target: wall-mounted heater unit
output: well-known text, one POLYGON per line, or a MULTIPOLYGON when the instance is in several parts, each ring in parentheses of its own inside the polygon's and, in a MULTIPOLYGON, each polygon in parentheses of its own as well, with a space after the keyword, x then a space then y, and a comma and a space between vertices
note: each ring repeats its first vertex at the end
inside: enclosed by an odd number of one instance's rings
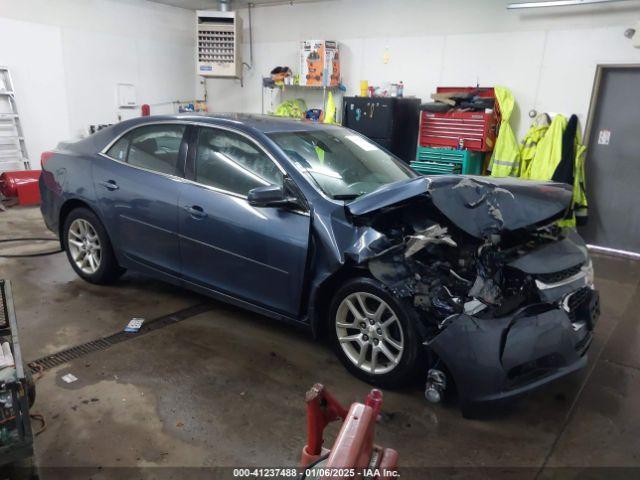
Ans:
POLYGON ((209 77, 241 77, 242 63, 240 50, 242 26, 241 18, 233 11, 198 10, 197 15, 197 47, 196 58, 198 75, 209 77))

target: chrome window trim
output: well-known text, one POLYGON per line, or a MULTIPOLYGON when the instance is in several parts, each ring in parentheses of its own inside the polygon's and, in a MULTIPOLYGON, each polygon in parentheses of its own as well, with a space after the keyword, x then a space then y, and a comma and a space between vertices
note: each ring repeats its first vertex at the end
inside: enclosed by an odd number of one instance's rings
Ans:
MULTIPOLYGON (((107 144, 99 153, 105 157, 123 164, 149 171, 165 175, 169 175, 162 172, 158 172, 133 165, 114 158, 107 155, 107 152, 113 145, 130 132, 138 128, 143 128, 148 126, 163 125, 189 125, 208 128, 216 128, 234 133, 246 138, 249 142, 253 144, 269 158, 273 162, 283 175, 289 175, 286 171, 270 152, 269 152, 253 138, 247 134, 234 128, 212 124, 204 122, 199 122, 184 120, 168 121, 164 120, 162 121, 150 122, 128 128, 117 137, 107 144)), ((177 177, 182 179, 184 177, 177 177)))
POLYGON ((191 180, 184 178, 180 178, 183 182, 203 188, 209 190, 219 193, 243 199, 248 201, 248 197, 244 195, 229 191, 216 187, 191 180))
POLYGON ((108 158, 117 161, 121 163, 126 163, 109 156, 106 153, 110 148, 124 136, 130 132, 136 129, 150 126, 163 125, 183 125, 187 126, 191 124, 191 122, 184 120, 176 120, 170 121, 168 120, 156 121, 135 125, 127 129, 120 134, 107 144, 99 153, 102 154, 108 158))
MULTIPOLYGON (((130 132, 136 129, 148 126, 163 125, 183 125, 188 126, 190 122, 184 121, 157 121, 131 127, 126 130, 110 142, 101 150, 97 153, 102 157, 132 168, 166 177, 173 180, 184 180, 184 177, 176 175, 149 169, 128 163, 128 162, 113 158, 106 153, 109 149, 123 137, 130 132)), ((188 143, 187 145, 187 156, 188 154, 188 143)))
MULTIPOLYGON (((276 166, 284 176, 288 176, 287 172, 276 159, 249 135, 234 128, 206 123, 186 120, 178 120, 172 121, 166 120, 162 120, 134 126, 127 129, 105 146, 98 154, 104 158, 132 168, 166 177, 172 180, 190 184, 216 192, 248 201, 248 196, 229 191, 182 177, 140 167, 111 157, 106 153, 113 145, 130 132, 136 129, 148 126, 163 125, 178 125, 193 126, 211 128, 216 128, 238 134, 244 137, 267 155, 267 156, 276 166)), ((291 210, 291 212, 301 214, 307 216, 311 216, 308 211, 291 210)))
POLYGON ((130 164, 113 158, 109 156, 102 152, 98 152, 98 156, 99 155, 108 160, 124 165, 128 167, 155 174, 177 181, 185 180, 184 178, 179 176, 165 173, 130 164))

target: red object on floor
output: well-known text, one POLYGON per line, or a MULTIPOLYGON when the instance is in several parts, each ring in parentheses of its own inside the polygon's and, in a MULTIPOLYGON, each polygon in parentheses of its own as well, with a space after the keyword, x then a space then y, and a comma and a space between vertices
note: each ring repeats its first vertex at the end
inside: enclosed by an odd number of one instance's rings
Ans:
POLYGON ((38 183, 41 171, 39 170, 27 170, 25 171, 19 171, 5 172, 0 175, 0 193, 8 198, 17 198, 19 205, 39 205, 41 200, 38 183))
POLYGON ((141 116, 150 116, 150 105, 146 104, 143 104, 141 107, 141 116))
POLYGON ((301 466, 305 468, 314 464, 324 456, 329 455, 325 463, 316 467, 321 471, 338 472, 338 476, 332 475, 331 479, 344 479, 363 478, 364 469, 369 469, 375 472, 371 477, 376 479, 396 476, 398 463, 398 452, 375 444, 375 425, 382 406, 382 391, 375 389, 371 390, 364 403, 353 403, 348 412, 341 405, 321 384, 316 384, 306 394, 308 434, 307 445, 302 449, 301 466), (328 423, 340 419, 344 421, 331 451, 322 447, 324 429, 328 423))
POLYGON ((347 416, 347 410, 329 393, 328 393, 323 385, 318 383, 313 386, 306 394, 305 399, 307 406, 307 444, 303 449, 301 463, 308 465, 320 458, 323 454, 328 453, 328 450, 323 448, 323 433, 326 426, 330 423, 339 419, 344 420, 347 416))

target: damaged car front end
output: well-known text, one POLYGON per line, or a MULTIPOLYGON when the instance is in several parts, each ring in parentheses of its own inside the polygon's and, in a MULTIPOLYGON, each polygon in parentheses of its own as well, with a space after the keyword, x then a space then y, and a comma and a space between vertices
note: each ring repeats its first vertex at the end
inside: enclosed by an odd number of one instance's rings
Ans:
POLYGON ((449 384, 455 384, 464 409, 478 403, 511 398, 586 366, 586 354, 599 313, 599 298, 593 284, 593 269, 584 243, 575 231, 558 227, 556 222, 566 214, 571 201, 571 187, 563 184, 477 177, 442 176, 418 178, 390 185, 346 204, 347 213, 357 230, 357 241, 345 253, 352 261, 365 268, 395 296, 409 302, 416 311, 428 370, 426 390, 427 400, 438 402, 449 384))

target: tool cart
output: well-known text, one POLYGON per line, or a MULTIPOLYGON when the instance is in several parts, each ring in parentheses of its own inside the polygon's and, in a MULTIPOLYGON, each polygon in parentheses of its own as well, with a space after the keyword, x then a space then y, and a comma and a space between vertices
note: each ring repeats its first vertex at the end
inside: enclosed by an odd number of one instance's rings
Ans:
POLYGON ((33 455, 33 436, 30 423, 29 408, 35 399, 35 389, 31 378, 24 369, 18 337, 18 333, 10 282, 0 279, 0 468, 16 462, 28 459, 33 455))
POLYGON ((493 100, 492 108, 480 110, 463 105, 451 106, 448 110, 440 112, 425 110, 421 110, 417 153, 415 161, 410 162, 413 169, 425 175, 450 174, 462 174, 481 175, 485 155, 492 151, 496 140, 501 117, 493 87, 437 87, 436 95, 445 96, 449 94, 469 94, 481 99, 493 100))
POLYGON ((410 97, 406 98, 394 97, 345 97, 343 101, 343 126, 356 131, 367 137, 408 163, 415 159, 419 124, 419 110, 421 99, 410 97))

